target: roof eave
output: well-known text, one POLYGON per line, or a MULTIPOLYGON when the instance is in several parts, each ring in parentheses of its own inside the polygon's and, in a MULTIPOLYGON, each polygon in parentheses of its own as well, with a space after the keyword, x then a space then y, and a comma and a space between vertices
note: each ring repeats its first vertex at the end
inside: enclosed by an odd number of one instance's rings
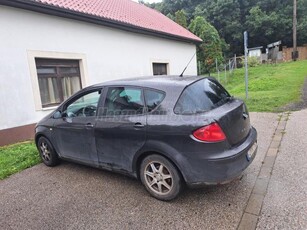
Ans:
POLYGON ((184 42, 198 44, 202 43, 202 41, 197 40, 189 38, 179 36, 163 32, 140 27, 134 25, 113 20, 79 12, 71 10, 50 5, 44 4, 38 2, 21 0, 0 0, 0 5, 4 5, 23 9, 55 16, 77 20, 86 22, 105 26, 127 31, 137 33, 169 39, 184 42))

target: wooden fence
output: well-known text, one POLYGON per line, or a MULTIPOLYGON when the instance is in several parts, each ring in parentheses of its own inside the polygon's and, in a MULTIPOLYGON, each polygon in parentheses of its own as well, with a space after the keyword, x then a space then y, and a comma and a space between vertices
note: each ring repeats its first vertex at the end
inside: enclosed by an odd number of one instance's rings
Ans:
MULTIPOLYGON (((292 59, 292 54, 293 48, 289 48, 285 46, 283 48, 282 46, 283 60, 286 61, 291 61, 292 59)), ((298 60, 306 60, 307 58, 307 44, 303 45, 305 46, 297 47, 298 53, 299 51, 299 56, 298 60)))

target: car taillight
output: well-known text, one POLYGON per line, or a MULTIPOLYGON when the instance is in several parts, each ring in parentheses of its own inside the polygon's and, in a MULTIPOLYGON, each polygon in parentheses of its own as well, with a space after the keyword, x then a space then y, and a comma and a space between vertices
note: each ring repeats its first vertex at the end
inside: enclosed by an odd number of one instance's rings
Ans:
POLYGON ((220 126, 216 123, 212 123, 212 124, 202 127, 193 132, 193 136, 197 139, 201 141, 212 142, 218 142, 223 141, 227 138, 226 137, 220 126))

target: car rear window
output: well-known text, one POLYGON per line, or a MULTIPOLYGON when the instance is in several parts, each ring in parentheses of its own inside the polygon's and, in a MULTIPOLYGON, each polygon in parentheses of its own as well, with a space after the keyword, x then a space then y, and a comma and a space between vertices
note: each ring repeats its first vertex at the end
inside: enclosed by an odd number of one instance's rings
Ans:
POLYGON ((205 112, 210 110, 223 104, 227 102, 230 97, 229 93, 222 87, 219 83, 212 79, 205 78, 192 84, 185 88, 178 100, 173 111, 177 114, 195 114, 205 112))

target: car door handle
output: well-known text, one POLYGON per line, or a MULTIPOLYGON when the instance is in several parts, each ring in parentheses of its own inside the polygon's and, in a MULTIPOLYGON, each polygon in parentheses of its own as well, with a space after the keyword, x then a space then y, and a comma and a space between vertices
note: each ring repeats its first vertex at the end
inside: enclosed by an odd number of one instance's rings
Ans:
POLYGON ((143 123, 138 122, 134 124, 134 128, 143 128, 146 126, 142 124, 143 123))
POLYGON ((88 123, 84 126, 87 128, 93 128, 95 126, 93 124, 89 123, 88 123))

